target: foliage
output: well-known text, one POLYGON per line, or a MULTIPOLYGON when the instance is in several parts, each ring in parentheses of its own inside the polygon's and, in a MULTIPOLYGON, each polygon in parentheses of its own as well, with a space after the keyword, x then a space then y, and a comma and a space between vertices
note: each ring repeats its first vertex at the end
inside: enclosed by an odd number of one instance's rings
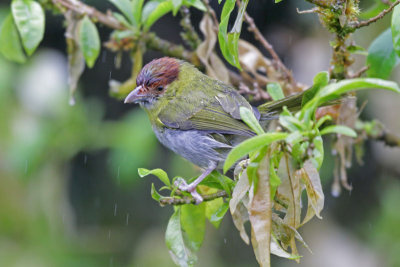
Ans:
MULTIPOLYGON (((151 192, 152 198, 162 205, 174 204, 174 210, 167 227, 165 236, 166 244, 175 263, 181 266, 193 266, 197 259, 196 254, 204 239, 206 219, 217 228, 228 210, 243 241, 252 244, 255 256, 261 266, 270 266, 270 254, 298 261, 300 257, 297 248, 297 243, 307 246, 297 230, 315 216, 320 218, 324 203, 324 198, 319 173, 324 157, 323 135, 333 134, 341 163, 341 174, 345 175, 344 161, 360 132, 368 135, 367 124, 357 123, 357 108, 323 114, 318 113, 320 106, 342 103, 342 99, 358 90, 378 88, 400 93, 400 88, 396 83, 386 80, 400 60, 400 6, 394 7, 399 1, 394 2, 391 25, 372 42, 368 50, 354 44, 348 45, 349 36, 359 28, 374 22, 385 14, 383 1, 377 1, 376 6, 359 15, 358 1, 352 0, 344 5, 330 1, 310 1, 317 6, 313 11, 319 14, 322 25, 335 35, 331 45, 333 49, 330 74, 322 71, 316 75, 313 84, 303 95, 300 108, 284 107, 277 121, 270 124, 268 129, 257 120, 252 111, 245 108, 240 109, 241 118, 257 135, 243 142, 231 150, 224 164, 224 174, 235 165, 234 180, 215 171, 202 181, 198 189, 206 202, 194 206, 190 193, 178 191, 176 184, 182 177, 169 178, 168 174, 160 169, 150 170, 139 168, 139 176, 155 175, 164 185, 159 189, 152 183, 151 192), (366 54, 367 78, 353 77, 348 68, 352 63, 351 53, 366 54), (307 196, 307 208, 302 210, 302 194, 307 196), (250 238, 244 226, 249 220, 251 228, 250 238), (358 21, 360 17, 368 19, 364 24, 358 21)), ((218 4, 223 5, 219 21, 205 0, 108 0, 120 11, 106 14, 102 13, 78 1, 51 1, 13 0, 8 15, 2 22, 0 29, 0 52, 9 60, 22 63, 34 53, 43 38, 45 30, 45 8, 60 11, 65 17, 71 101, 84 67, 93 68, 101 50, 101 42, 96 24, 101 23, 114 29, 105 47, 115 52, 129 51, 133 62, 132 75, 123 85, 117 83, 113 88, 114 95, 119 96, 134 88, 137 75, 142 66, 145 49, 153 49, 170 56, 180 57, 206 69, 211 76, 229 81, 231 72, 214 51, 217 39, 224 60, 240 71, 240 83, 246 87, 250 97, 271 98, 278 101, 287 95, 304 89, 302 85, 296 83, 270 45, 259 32, 246 10, 249 1, 220 0, 218 4), (192 6, 204 13, 201 29, 205 36, 203 43, 189 40, 197 40, 183 12, 183 23, 186 34, 184 39, 193 50, 188 51, 182 46, 177 46, 159 38, 151 30, 152 26, 166 14, 171 13, 176 16, 180 10, 184 11, 192 6), (243 21, 247 22, 256 38, 272 56, 272 60, 265 58, 258 48, 240 40, 243 21), (231 30, 229 26, 237 4, 237 14, 231 30), (257 84, 253 91, 247 87, 257 84)), ((113 163, 127 155, 135 158, 133 151, 126 151, 126 147, 143 147, 139 142, 122 146, 119 140, 128 140, 128 132, 142 129, 125 129, 122 139, 109 138, 116 133, 106 127, 97 132, 88 127, 82 136, 88 139, 93 147, 109 146, 114 148, 113 163)), ((99 120, 85 115, 85 111, 80 110, 78 114, 67 114, 72 122, 92 126, 99 120)), ((58 136, 50 126, 46 138, 50 144, 54 138, 64 138, 68 141, 69 136, 58 136)), ((34 148, 28 156, 34 163, 41 160, 40 149, 34 148)), ((75 146, 70 147, 67 156, 79 150, 81 140, 70 140, 75 146)), ((152 157, 148 154, 140 157, 145 160, 152 157)), ((340 177, 345 187, 347 182, 345 177, 340 177)), ((151 145, 153 139, 144 139, 151 145)))

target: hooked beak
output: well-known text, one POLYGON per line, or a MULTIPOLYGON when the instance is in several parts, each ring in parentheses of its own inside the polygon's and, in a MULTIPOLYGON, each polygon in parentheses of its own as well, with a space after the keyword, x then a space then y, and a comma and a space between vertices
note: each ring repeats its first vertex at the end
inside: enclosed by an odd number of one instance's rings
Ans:
POLYGON ((134 103, 147 98, 147 97, 145 94, 145 92, 143 86, 138 86, 131 92, 128 95, 125 99, 124 101, 125 105, 127 103, 134 103))

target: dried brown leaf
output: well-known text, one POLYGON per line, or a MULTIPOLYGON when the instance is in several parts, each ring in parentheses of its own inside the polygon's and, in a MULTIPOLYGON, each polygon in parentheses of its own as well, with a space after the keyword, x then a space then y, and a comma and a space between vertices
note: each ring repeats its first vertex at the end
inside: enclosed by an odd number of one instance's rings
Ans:
POLYGON ((197 47, 196 52, 200 60, 206 68, 206 72, 209 76, 222 81, 229 84, 229 74, 228 70, 221 59, 217 55, 214 51, 215 46, 217 41, 217 37, 216 33, 214 29, 213 21, 208 13, 204 13, 203 19, 200 23, 200 29, 204 36, 204 41, 197 47))
POLYGON ((235 226, 238 230, 243 241, 248 245, 250 244, 250 241, 246 231, 244 225, 249 219, 249 216, 247 208, 246 208, 242 202, 240 202, 232 215, 232 218, 235 226))
POLYGON ((287 154, 285 153, 281 160, 280 165, 278 172, 278 175, 281 179, 281 185, 278 187, 276 196, 281 202, 286 204, 286 213, 284 218, 284 222, 288 225, 293 227, 296 229, 300 226, 301 210, 301 196, 300 175, 296 174, 292 158, 287 154))
POLYGON ((324 196, 318 171, 314 166, 310 160, 307 160, 304 164, 303 168, 301 170, 301 179, 305 186, 307 194, 308 200, 308 207, 306 215, 301 225, 303 225, 307 222, 312 218, 314 214, 321 219, 320 213, 324 206, 324 196))
POLYGON ((254 181, 249 192, 249 217, 251 224, 251 237, 253 249, 257 260, 261 267, 270 266, 270 253, 271 231, 271 227, 272 205, 270 197, 269 172, 269 153, 260 163, 257 173, 259 178, 256 192, 254 192, 254 181))

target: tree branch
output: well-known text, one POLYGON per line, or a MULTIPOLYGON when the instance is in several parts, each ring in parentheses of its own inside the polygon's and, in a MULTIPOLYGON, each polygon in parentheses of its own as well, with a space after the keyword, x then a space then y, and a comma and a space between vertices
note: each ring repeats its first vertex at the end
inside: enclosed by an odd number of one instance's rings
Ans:
MULTIPOLYGON (((186 196, 181 198, 171 197, 165 197, 160 200, 160 204, 163 205, 179 205, 190 204, 194 204, 197 202, 191 197, 186 197, 186 196)), ((225 191, 218 191, 217 193, 205 195, 201 195, 203 199, 203 201, 211 201, 215 199, 228 196, 228 193, 225 191)))
POLYGON ((276 64, 278 69, 282 71, 288 81, 295 87, 293 76, 291 72, 283 63, 276 52, 275 51, 273 47, 264 37, 260 31, 257 27, 254 22, 254 19, 245 12, 244 14, 244 18, 247 23, 248 23, 249 27, 249 31, 253 32, 255 39, 259 41, 270 54, 276 64))
POLYGON ((387 14, 392 11, 394 7, 400 3, 400 0, 398 0, 392 4, 391 5, 389 8, 384 10, 376 16, 365 21, 357 22, 351 26, 355 29, 370 25, 371 23, 375 22, 380 19, 381 19, 387 14))
MULTIPOLYGON (((114 18, 110 12, 104 13, 100 12, 95 8, 87 5, 77 0, 52 0, 55 6, 59 8, 62 11, 71 10, 81 15, 88 15, 91 19, 112 29, 117 30, 125 30, 128 28, 120 23, 114 18)), ((144 33, 141 37, 144 42, 148 48, 162 53, 166 56, 176 57, 190 62, 198 67, 202 66, 196 54, 192 52, 185 49, 182 45, 178 45, 162 39, 158 37, 154 32, 144 33)))
POLYGON ((88 15, 91 19, 95 20, 104 25, 117 30, 123 30, 127 28, 111 15, 111 13, 106 14, 101 12, 94 8, 83 3, 79 1, 63 0, 52 0, 53 2, 58 8, 63 9, 72 10, 79 14, 84 15, 88 15))

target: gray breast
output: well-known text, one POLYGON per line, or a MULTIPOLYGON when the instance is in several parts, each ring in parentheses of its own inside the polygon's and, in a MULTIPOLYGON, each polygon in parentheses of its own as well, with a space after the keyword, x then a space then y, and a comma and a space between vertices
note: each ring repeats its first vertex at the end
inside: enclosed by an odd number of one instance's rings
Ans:
POLYGON ((221 142, 217 141, 206 132, 194 130, 182 131, 183 130, 170 129, 166 128, 161 131, 155 128, 154 127, 154 132, 161 143, 176 153, 200 167, 205 168, 214 163, 220 165, 225 159, 227 153, 232 147, 221 142))

